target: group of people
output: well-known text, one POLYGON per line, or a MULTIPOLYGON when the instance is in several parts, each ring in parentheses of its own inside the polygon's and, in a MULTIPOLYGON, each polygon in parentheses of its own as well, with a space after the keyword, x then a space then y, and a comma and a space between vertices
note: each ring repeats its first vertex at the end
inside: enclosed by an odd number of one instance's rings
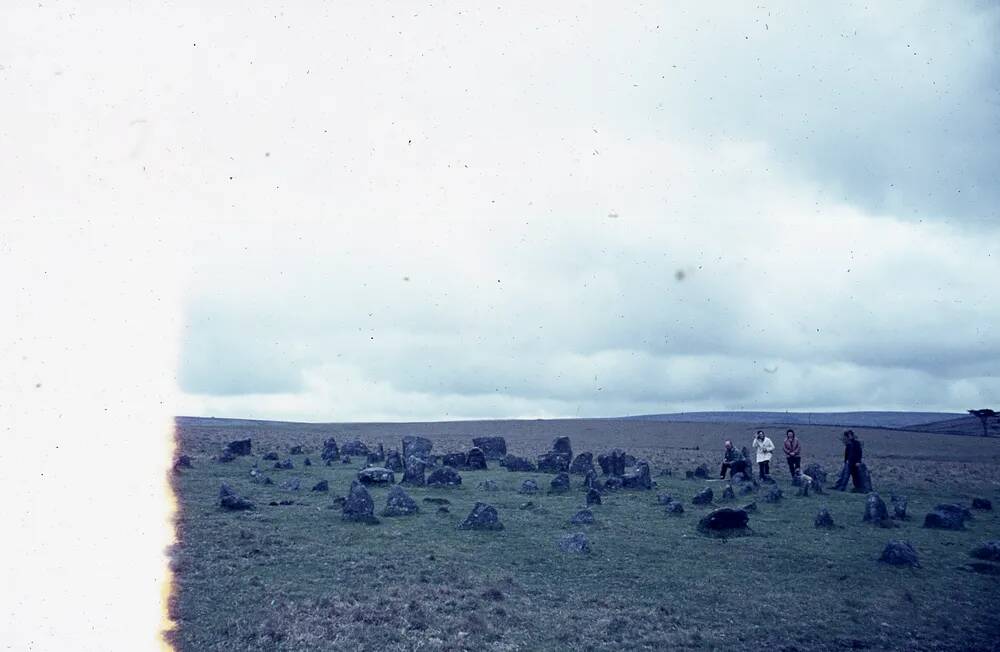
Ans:
MULTIPOLYGON (((852 481, 856 489, 862 486, 859 468, 862 458, 862 447, 853 430, 846 430, 841 437, 845 446, 844 457, 844 464, 839 477, 833 488, 841 491, 846 490, 848 481, 852 481)), ((758 430, 752 443, 758 468, 759 481, 766 482, 771 480, 770 463, 775 447, 771 439, 765 435, 764 430, 758 430)), ((736 449, 731 440, 726 440, 720 476, 723 480, 728 472, 732 476, 740 472, 750 475, 748 456, 745 448, 741 451, 736 449)), ((801 475, 801 445, 793 428, 788 428, 786 432, 783 448, 790 474, 793 478, 801 475)))

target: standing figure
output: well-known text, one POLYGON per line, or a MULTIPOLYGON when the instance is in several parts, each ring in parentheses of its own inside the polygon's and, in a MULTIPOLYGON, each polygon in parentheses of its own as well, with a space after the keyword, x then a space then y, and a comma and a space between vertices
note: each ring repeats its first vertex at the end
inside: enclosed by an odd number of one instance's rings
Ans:
POLYGON ((800 442, 797 438, 793 429, 786 430, 786 438, 783 444, 783 448, 791 477, 795 478, 801 466, 801 449, 800 442))
POLYGON ((845 430, 842 436, 842 440, 845 446, 844 457, 844 463, 840 474, 833 488, 840 491, 846 491, 849 480, 853 482, 855 488, 859 488, 861 485, 860 475, 858 466, 861 462, 862 458, 862 447, 860 441, 858 441, 853 430, 845 430))
POLYGON ((770 480, 769 465, 774 447, 773 442, 766 436, 762 430, 758 430, 752 445, 756 452, 756 459, 759 469, 759 478, 761 481, 770 480))

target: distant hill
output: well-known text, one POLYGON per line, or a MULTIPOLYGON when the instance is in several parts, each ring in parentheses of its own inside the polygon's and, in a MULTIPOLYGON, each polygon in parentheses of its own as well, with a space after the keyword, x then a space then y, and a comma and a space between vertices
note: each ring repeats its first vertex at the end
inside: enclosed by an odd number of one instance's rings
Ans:
MULTIPOLYGON (((971 421, 981 430, 978 419, 962 413, 874 411, 847 412, 747 412, 691 412, 629 416, 621 418, 639 420, 673 422, 716 423, 753 423, 761 425, 813 425, 923 430, 917 426, 931 427, 938 423, 947 423, 971 421)), ((926 430, 926 432, 939 432, 936 430, 926 430)))

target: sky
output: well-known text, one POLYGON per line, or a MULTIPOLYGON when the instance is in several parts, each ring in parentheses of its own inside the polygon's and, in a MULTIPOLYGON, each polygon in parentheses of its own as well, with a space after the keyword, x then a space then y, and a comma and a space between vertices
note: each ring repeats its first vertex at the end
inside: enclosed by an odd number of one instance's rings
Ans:
POLYGON ((998 395, 1000 191, 1000 8, 992 2, 822 3, 540 3, 192 2, 18 0, 0 3, 0 435, 0 463, 13 493, 0 509, 9 531, 0 548, 0 640, 20 650, 156 649, 162 626, 173 499, 164 479, 174 454, 174 414, 322 421, 598 416, 697 410, 957 410, 993 406, 998 395))

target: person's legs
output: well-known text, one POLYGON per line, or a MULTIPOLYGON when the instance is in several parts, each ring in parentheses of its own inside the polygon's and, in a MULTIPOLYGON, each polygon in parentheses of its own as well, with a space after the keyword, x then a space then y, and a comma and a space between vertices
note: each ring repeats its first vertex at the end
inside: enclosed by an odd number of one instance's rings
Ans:
POLYGON ((764 473, 765 477, 770 478, 770 472, 769 461, 765 461, 763 464, 764 473))
POLYGON ((795 476, 799 471, 801 467, 801 457, 797 455, 796 456, 792 456, 791 460, 793 461, 794 467, 792 471, 792 475, 795 476))
POLYGON ((786 458, 790 474, 794 479, 795 475, 795 466, 794 462, 795 458, 793 456, 789 456, 786 458))
POLYGON ((731 465, 728 463, 724 462, 721 467, 720 478, 725 479, 727 471, 727 470, 731 470, 731 465))
MULTIPOLYGON (((853 484, 853 488, 857 490, 861 489, 862 485, 859 468, 858 464, 850 464, 850 477, 853 484)), ((845 483, 845 489, 846 487, 846 481, 845 483)))

